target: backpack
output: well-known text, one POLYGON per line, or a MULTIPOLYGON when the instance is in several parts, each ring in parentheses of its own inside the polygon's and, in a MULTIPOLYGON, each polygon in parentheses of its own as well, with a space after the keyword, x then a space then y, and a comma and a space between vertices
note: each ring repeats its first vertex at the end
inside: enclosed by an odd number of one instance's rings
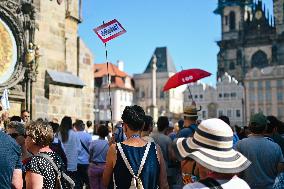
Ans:
POLYGON ((124 152, 120 143, 117 143, 117 146, 121 155, 123 160, 132 176, 132 178, 131 185, 129 189, 144 189, 142 181, 140 177, 140 175, 143 169, 145 162, 147 158, 148 154, 151 144, 151 142, 148 142, 146 148, 146 149, 142 158, 140 166, 138 170, 138 172, 136 176, 135 174, 124 152))
POLYGON ((74 189, 75 187, 75 182, 59 167, 55 164, 51 157, 46 154, 42 153, 40 153, 35 156, 43 157, 44 158, 51 163, 57 175, 55 189, 64 189, 62 188, 74 189))
POLYGON ((50 149, 56 153, 58 155, 59 155, 63 162, 65 167, 64 167, 66 170, 67 166, 67 158, 65 153, 62 147, 62 144, 60 140, 58 138, 58 143, 54 143, 50 144, 50 149))

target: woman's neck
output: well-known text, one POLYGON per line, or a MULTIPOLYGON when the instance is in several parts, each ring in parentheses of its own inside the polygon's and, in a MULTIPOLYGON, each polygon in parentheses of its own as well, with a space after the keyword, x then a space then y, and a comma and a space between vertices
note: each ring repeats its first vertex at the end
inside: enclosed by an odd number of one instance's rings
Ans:
POLYGON ((219 180, 229 180, 236 174, 230 174, 220 173, 212 172, 208 174, 208 177, 213 178, 219 180))
POLYGON ((141 132, 139 131, 132 131, 130 130, 126 133, 127 139, 133 138, 133 136, 141 136, 141 132))

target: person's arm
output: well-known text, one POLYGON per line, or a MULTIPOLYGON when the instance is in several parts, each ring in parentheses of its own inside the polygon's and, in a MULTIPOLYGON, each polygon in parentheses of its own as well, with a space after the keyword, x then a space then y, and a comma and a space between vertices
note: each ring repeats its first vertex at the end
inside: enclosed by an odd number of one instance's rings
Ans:
POLYGON ((106 160, 106 164, 103 174, 103 183, 105 186, 106 188, 109 185, 110 181, 111 177, 112 179, 113 170, 115 165, 116 159, 116 145, 114 144, 112 144, 109 149, 107 155, 106 160))
POLYGON ((160 148, 157 144, 157 148, 158 160, 160 164, 160 170, 159 181, 159 185, 161 189, 169 189, 169 187, 167 179, 167 175, 165 162, 160 148))
POLYGON ((22 189, 23 187, 22 172, 22 170, 20 169, 14 169, 13 173, 12 182, 12 188, 15 189, 22 189))
POLYGON ((25 179, 26 181, 26 189, 42 189, 43 187, 43 176, 39 175, 41 174, 34 173, 30 171, 28 171, 27 170, 25 179))

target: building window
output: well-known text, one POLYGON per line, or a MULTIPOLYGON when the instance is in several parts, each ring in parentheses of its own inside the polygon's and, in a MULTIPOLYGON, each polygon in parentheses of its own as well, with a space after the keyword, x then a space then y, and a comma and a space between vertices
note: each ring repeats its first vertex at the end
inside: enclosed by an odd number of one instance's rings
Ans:
POLYGON ((254 87, 254 82, 253 81, 249 81, 249 89, 253 89, 254 87))
POLYGON ((264 53, 264 52, 260 50, 258 51, 254 54, 253 54, 251 62, 251 67, 253 68, 255 67, 259 68, 263 68, 267 66, 268 66, 268 61, 266 53, 264 53))
POLYGON ((269 80, 266 80, 265 83, 266 90, 270 90, 271 86, 271 84, 269 80))
POLYGON ((230 30, 235 30, 236 28, 236 17, 235 19, 236 15, 235 17, 235 12, 231 11, 233 12, 230 12, 229 18, 230 16, 230 21, 229 26, 230 30))
POLYGON ((160 98, 163 99, 164 99, 164 95, 165 96, 163 91, 160 91, 160 98))
POLYGON ((219 98, 222 98, 222 93, 219 93, 219 98))
POLYGON ((266 99, 267 101, 271 101, 272 99, 271 90, 270 89, 266 89, 266 99))
POLYGON ((241 111, 240 110, 236 110, 236 117, 239 118, 241 117, 241 111))
POLYGON ((206 119, 206 111, 202 111, 202 118, 205 119, 206 119))
POLYGON ((199 95, 200 99, 203 99, 203 95, 201 95, 203 94, 199 95))
POLYGON ((249 95, 250 101, 255 101, 255 97, 254 93, 250 92, 249 95))
POLYGON ((218 115, 219 117, 223 115, 223 110, 219 110, 218 113, 218 115))
POLYGON ((234 70, 235 69, 235 65, 234 62, 230 62, 229 68, 230 70, 234 70))
POLYGON ((141 98, 145 98, 145 92, 143 91, 141 91, 141 98))
POLYGON ((232 94, 231 92, 231 97, 234 98, 236 98, 236 93, 234 91, 232 94))
POLYGON ((194 98, 197 99, 198 99, 198 95, 195 95, 194 98))
POLYGON ((232 116, 232 111, 231 110, 227 110, 227 116, 230 117, 232 116))
POLYGON ((260 101, 263 101, 263 96, 262 91, 258 91, 258 102, 261 103, 260 101))
POLYGON ((225 16, 225 25, 228 25, 228 16, 225 16))
POLYGON ((228 93, 224 93, 224 98, 229 98, 230 96, 230 94, 228 93))
POLYGON ((277 80, 277 88, 282 88, 283 86, 282 80, 277 80))
POLYGON ((283 101, 283 93, 280 91, 278 91, 277 94, 277 99, 278 103, 283 101))
POLYGON ((260 79, 258 82, 258 90, 261 90, 263 88, 262 83, 262 81, 260 79))

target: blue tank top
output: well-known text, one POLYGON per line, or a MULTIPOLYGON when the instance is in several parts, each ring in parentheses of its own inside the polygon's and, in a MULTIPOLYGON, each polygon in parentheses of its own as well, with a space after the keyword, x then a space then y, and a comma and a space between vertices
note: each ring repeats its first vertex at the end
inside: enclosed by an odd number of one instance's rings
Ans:
MULTIPOLYGON (((143 187, 149 189, 154 189, 158 188, 160 171, 160 166, 157 155, 156 147, 154 143, 152 142, 143 168, 140 177, 143 184, 143 187)), ((113 177, 114 176, 115 183, 118 189, 127 189, 130 187, 132 178, 133 178, 127 167, 124 162, 120 153, 117 146, 116 145, 117 157, 116 164, 115 164, 113 177)), ((121 144, 122 148, 136 176, 142 160, 143 155, 146 149, 146 145, 142 147, 135 147, 126 145, 122 143, 121 144)), ((113 186, 108 187, 113 189, 113 186)))

